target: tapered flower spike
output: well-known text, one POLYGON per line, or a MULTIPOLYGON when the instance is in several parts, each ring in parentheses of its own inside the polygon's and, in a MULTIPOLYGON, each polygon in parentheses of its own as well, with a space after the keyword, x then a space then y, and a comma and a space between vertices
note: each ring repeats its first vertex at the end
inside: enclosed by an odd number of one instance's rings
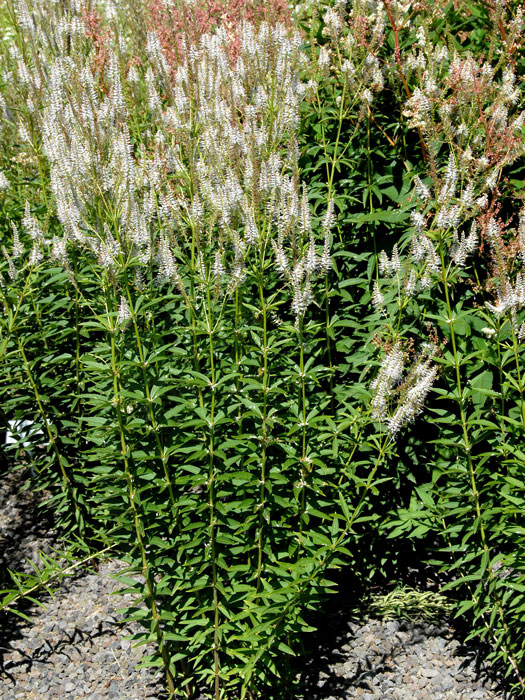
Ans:
POLYGON ((330 199, 328 203, 327 209, 324 217, 322 222, 321 229, 324 232, 329 232, 334 227, 336 220, 334 209, 334 200, 330 199))
POLYGON ((218 250, 215 254, 213 266, 212 271, 218 283, 222 280, 222 278, 226 276, 226 271, 222 261, 221 253, 218 250))
POLYGON ((124 296, 121 296, 120 303, 117 315, 117 324, 120 325, 124 324, 127 320, 131 319, 131 312, 127 301, 124 296))
POLYGON ((379 273, 383 276, 390 276, 390 262, 386 252, 382 250, 379 255, 379 273))
POLYGON ((42 230, 38 221, 31 215, 30 210, 30 206, 28 201, 26 201, 25 206, 25 213, 22 222, 24 229, 34 241, 40 241, 43 237, 42 230))
POLYGON ((411 297, 415 295, 417 291, 417 285, 416 274, 414 269, 410 269, 409 277, 404 286, 404 290, 407 296, 411 297))
POLYGON ((372 300, 374 307, 378 310, 382 310, 383 306, 384 298, 381 292, 377 281, 374 281, 372 296, 372 300))
POLYGON ((397 273, 401 271, 401 262, 398 249, 396 243, 392 250, 392 254, 390 262, 390 267, 393 273, 397 273))
POLYGON ((2 251, 5 258, 8 264, 8 274, 9 278, 13 281, 16 279, 18 272, 15 266, 11 257, 4 246, 2 246, 2 251))
POLYGON ((382 420, 386 418, 388 411, 388 403, 393 389, 403 376, 404 359, 400 343, 396 343, 386 355, 382 363, 377 376, 373 381, 370 386, 373 395, 371 403, 372 413, 375 419, 382 420))
POLYGON ((29 257, 28 262, 29 266, 37 266, 43 259, 43 254, 39 242, 35 241, 32 247, 29 257))
POLYGON ((60 238, 55 235, 52 240, 51 257, 56 260, 65 265, 67 265, 68 260, 67 251, 67 237, 60 238))
POLYGON ((411 220, 418 234, 422 234, 425 229, 426 224, 425 217, 421 213, 416 211, 411 211, 411 220))
POLYGON ((323 250, 322 254, 319 260, 319 267, 321 272, 326 274, 330 271, 331 267, 330 242, 329 232, 327 231, 325 235, 323 250))
POLYGON ((12 257, 15 259, 19 258, 23 255, 24 249, 19 236, 19 232, 18 228, 14 222, 11 222, 11 225, 13 233, 13 240, 12 257))
POLYGON ((280 274, 284 277, 288 277, 290 273, 288 261, 285 253, 282 247, 282 243, 277 245, 272 239, 271 243, 274 251, 275 261, 276 266, 280 274))
POLYGON ((412 384, 408 390, 393 416, 387 419, 387 427, 391 436, 395 437, 401 428, 413 420, 423 409, 424 403, 428 393, 432 386, 437 376, 437 368, 431 364, 431 360, 429 359, 423 363, 416 367, 411 380, 412 384))

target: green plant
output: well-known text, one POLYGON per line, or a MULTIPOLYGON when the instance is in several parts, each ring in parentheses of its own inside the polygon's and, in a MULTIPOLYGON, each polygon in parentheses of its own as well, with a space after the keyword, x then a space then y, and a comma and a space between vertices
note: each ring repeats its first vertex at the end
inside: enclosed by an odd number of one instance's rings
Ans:
POLYGON ((396 588, 388 593, 373 595, 366 609, 369 614, 385 619, 432 620, 437 620, 451 614, 453 609, 453 604, 445 595, 429 591, 419 591, 407 586, 396 588))
MULTIPOLYGON (((330 570, 350 564, 364 582, 389 575, 398 560, 397 538, 434 549, 429 556, 452 576, 459 613, 472 616, 472 635, 492 638, 494 661, 505 665, 518 691, 522 691, 522 460, 523 392, 521 367, 523 222, 517 223, 523 150, 522 90, 511 67, 519 63, 520 10, 471 4, 420 6, 417 13, 397 2, 307 5, 294 11, 302 35, 283 25, 239 26, 237 50, 231 51, 231 27, 218 27, 170 65, 161 25, 144 36, 133 23, 146 11, 140 4, 131 12, 35 0, 5 6, 3 99, 2 230, 0 356, 4 372, 0 390, 5 421, 30 416, 45 435, 45 445, 32 458, 37 488, 49 490, 58 528, 96 553, 106 549, 128 562, 120 581, 139 601, 127 614, 145 627, 137 643, 155 642, 157 651, 144 662, 162 668, 170 696, 277 697, 294 692, 293 656, 312 610, 321 606, 331 587, 330 570), (433 448, 408 428, 428 402, 433 448)), ((49 579, 47 571, 27 583, 27 594, 49 579)))
MULTIPOLYGON (((54 77, 38 87, 40 111, 19 116, 31 136, 29 147, 51 183, 57 218, 47 209, 43 226, 26 206, 22 233, 13 234, 3 263, 11 278, 4 287, 6 365, 12 377, 24 370, 32 392, 20 381, 7 410, 36 410, 49 438, 48 463, 35 462, 42 484, 56 491, 58 524, 69 534, 76 521, 81 537, 89 536, 129 562, 121 578, 126 590, 137 592, 144 606, 128 611, 146 627, 140 642, 155 641, 158 652, 145 663, 163 667, 169 692, 192 696, 201 686, 217 698, 230 694, 253 695, 271 686, 273 676, 291 673, 280 655, 292 653, 298 636, 308 626, 302 616, 327 594, 326 571, 340 564, 356 525, 367 520, 368 493, 375 487, 379 467, 392 446, 388 436, 371 437, 362 460, 354 459, 355 435, 369 431, 370 411, 348 397, 337 421, 323 413, 334 399, 317 334, 319 322, 310 309, 331 267, 330 232, 335 220, 330 194, 323 215, 312 219, 307 189, 301 186, 296 139, 300 100, 308 88, 299 81, 300 40, 283 27, 243 28, 239 59, 232 64, 225 31, 204 38, 200 49, 191 51, 172 84, 155 34, 148 36, 141 83, 130 70, 125 81, 126 45, 114 44, 116 30, 82 38, 75 12, 35 5, 41 27, 75 27, 76 63, 63 48, 56 52, 47 35, 30 36, 25 46, 28 56, 54 77), (145 93, 150 106, 147 116, 139 112, 145 93), (56 314, 55 299, 69 322, 56 314), (336 445, 327 450, 326 430, 336 445), (38 310, 34 329, 31 305, 38 310)), ((21 54, 14 52, 16 77, 22 81, 28 69, 21 54)), ((18 11, 19 25, 25 30, 24 12, 18 11)))

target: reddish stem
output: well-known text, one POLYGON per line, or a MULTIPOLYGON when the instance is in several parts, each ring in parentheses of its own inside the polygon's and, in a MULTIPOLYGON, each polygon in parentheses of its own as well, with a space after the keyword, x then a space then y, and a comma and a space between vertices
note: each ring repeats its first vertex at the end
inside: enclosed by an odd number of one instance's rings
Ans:
MULTIPOLYGON (((394 54, 399 74, 408 98, 410 99, 412 95, 403 72, 401 60, 401 53, 399 39, 399 29, 396 24, 390 6, 390 0, 384 0, 384 4, 390 25, 394 34, 394 39, 395 43, 394 54)), ((421 129, 418 126, 417 130, 419 135, 421 146, 423 160, 426 162, 428 159, 427 149, 421 129)))

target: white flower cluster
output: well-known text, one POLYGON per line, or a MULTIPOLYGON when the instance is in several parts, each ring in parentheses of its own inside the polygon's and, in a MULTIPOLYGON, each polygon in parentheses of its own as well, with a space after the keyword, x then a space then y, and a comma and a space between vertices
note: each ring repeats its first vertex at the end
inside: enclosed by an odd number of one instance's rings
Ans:
POLYGON ((432 355, 435 351, 435 347, 429 343, 425 344, 407 375, 404 375, 404 358, 400 343, 398 341, 387 353, 381 365, 377 376, 371 384, 371 390, 373 394, 371 405, 373 418, 386 423, 389 434, 393 437, 422 410, 427 395, 434 382, 437 375, 437 369, 432 362, 432 355), (389 414, 389 408, 391 404, 395 404, 394 414, 389 414))
POLYGON ((425 348, 419 359, 418 358, 407 379, 395 413, 387 419, 387 425, 389 433, 394 438, 401 429, 401 428, 413 420, 422 410, 428 393, 435 381, 437 374, 437 367, 432 364, 432 359, 428 357, 428 353, 433 351, 433 347, 425 348))
MULTIPOLYGON (((501 73, 489 61, 480 61, 469 55, 460 55, 454 51, 450 55, 446 46, 433 47, 426 39, 421 26, 416 32, 418 39, 400 58, 404 80, 414 85, 403 108, 403 114, 412 128, 417 128, 424 137, 448 143, 454 158, 439 196, 439 201, 444 201, 452 196, 457 180, 458 168, 462 177, 486 178, 485 188, 492 191, 498 183, 500 168, 523 154, 524 146, 515 137, 522 127, 525 116, 519 114, 512 118, 511 113, 520 102, 516 76, 511 66, 507 66, 501 73), (492 153, 491 163, 487 160, 486 153, 492 153), (490 172, 486 172, 490 165, 494 166, 490 172)), ((393 78, 400 79, 394 57, 391 64, 385 68, 393 78)), ((506 41, 510 47, 517 36, 512 28, 506 41)), ((513 27, 513 22, 509 20, 509 27, 513 27)))
POLYGON ((373 394, 371 404, 373 417, 381 421, 385 420, 388 415, 389 400, 395 387, 399 384, 403 376, 404 364, 404 358, 400 343, 396 343, 387 353, 381 365, 377 376, 372 382, 370 387, 373 394))
MULTIPOLYGON (((385 77, 382 63, 376 54, 384 39, 385 17, 377 3, 369 3, 368 11, 361 14, 356 6, 346 9, 344 2, 338 2, 335 7, 329 7, 323 14, 323 34, 329 38, 328 43, 320 47, 318 59, 318 68, 322 74, 327 75, 332 72, 343 77, 346 87, 345 98, 354 104, 360 104, 360 118, 366 113, 368 107, 373 103, 375 94, 384 89, 385 77), (355 31, 348 31, 353 20, 360 24, 360 38, 355 31)), ((338 104, 342 106, 342 95, 338 99, 338 104)))
MULTIPOLYGON (((414 179, 415 192, 422 204, 409 215, 414 229, 407 258, 402 262, 397 246, 393 247, 391 260, 383 250, 379 256, 379 272, 385 277, 396 276, 404 294, 410 297, 420 291, 428 289, 432 284, 433 277, 440 276, 442 271, 442 262, 440 258, 439 246, 446 245, 449 258, 457 267, 464 267, 468 257, 474 253, 478 245, 477 225, 473 217, 481 208, 482 202, 474 199, 474 184, 469 180, 458 197, 456 189, 459 175, 454 156, 451 151, 440 187, 436 188, 438 193, 437 198, 433 201, 431 190, 417 175, 414 179), (470 231, 467 235, 464 229, 470 220, 470 231), (432 217, 432 210, 435 206, 435 212, 432 217)), ((381 294, 379 288, 374 294, 374 302, 377 307, 381 294)), ((491 229, 489 224, 488 236, 491 229)))
POLYGON ((425 93, 419 88, 415 88, 410 99, 406 102, 402 113, 408 120, 408 125, 413 128, 423 128, 427 126, 427 121, 431 112, 431 102, 425 93))
MULTIPOLYGON (((513 283, 510 279, 505 265, 499 264, 498 273, 495 278, 496 286, 496 297, 494 303, 486 301, 486 307, 494 314, 499 315, 509 312, 514 329, 518 330, 517 312, 525 306, 525 275, 521 272, 517 273, 513 283)), ((491 217, 486 229, 486 236, 494 253, 496 261, 504 260, 503 243, 500 228, 497 220, 491 217)), ((518 231, 519 249, 518 254, 522 260, 525 260, 525 240, 524 231, 525 211, 521 211, 518 231)))

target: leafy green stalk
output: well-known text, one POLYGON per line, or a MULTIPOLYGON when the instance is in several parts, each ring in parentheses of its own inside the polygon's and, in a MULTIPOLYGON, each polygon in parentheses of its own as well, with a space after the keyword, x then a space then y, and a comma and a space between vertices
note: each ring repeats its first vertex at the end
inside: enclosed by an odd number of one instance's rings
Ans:
POLYGON ((146 543, 146 532, 141 513, 140 495, 136 487, 132 471, 131 458, 131 450, 127 439, 125 425, 122 412, 122 398, 121 371, 119 366, 115 336, 116 330, 115 323, 109 319, 108 330, 111 352, 111 369, 113 377, 113 400, 117 422, 121 451, 121 455, 128 494, 128 501, 133 521, 133 527, 140 554, 141 572, 145 579, 146 593, 146 601, 152 617, 153 630, 159 646, 159 652, 162 658, 168 688, 171 695, 175 694, 175 688, 168 651, 165 646, 159 613, 155 597, 155 585, 147 554, 146 543))

